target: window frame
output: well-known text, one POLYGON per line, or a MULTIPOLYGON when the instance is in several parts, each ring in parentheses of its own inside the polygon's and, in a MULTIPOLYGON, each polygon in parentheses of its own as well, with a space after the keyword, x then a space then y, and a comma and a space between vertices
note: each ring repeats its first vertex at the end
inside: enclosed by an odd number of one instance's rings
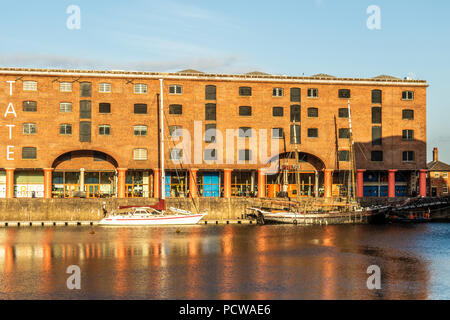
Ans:
POLYGON ((382 124, 382 108, 377 106, 371 108, 371 123, 374 124, 382 124), (379 115, 379 119, 378 117, 379 115))
POLYGON ((22 152, 21 156, 22 160, 36 160, 37 158, 37 148, 35 147, 22 147, 22 152), (34 157, 30 158, 32 157, 24 157, 24 151, 26 150, 33 150, 34 152, 34 157))
POLYGON ((61 113, 71 113, 72 111, 72 102, 60 102, 59 111, 61 113), (64 106, 62 105, 66 105, 70 106, 70 110, 67 111, 67 109, 62 107, 64 106))
POLYGON ((350 162, 350 151, 348 150, 339 150, 338 153, 338 161, 341 162, 350 162), (342 157, 342 155, 344 155, 345 153, 346 157, 342 157))
POLYGON ((178 138, 183 136, 182 127, 183 126, 177 125, 172 125, 170 126, 169 127, 169 135, 172 140, 174 140, 174 138, 178 138), (177 133, 178 132, 180 133, 177 133))
POLYGON ((411 121, 414 120, 414 110, 412 109, 403 109, 402 112, 402 120, 407 120, 411 121), (409 111, 412 116, 413 117, 404 117, 409 113, 409 111))
POLYGON ((61 123, 59 126, 59 135, 64 136, 71 136, 73 133, 73 129, 72 124, 66 123, 61 123), (70 128, 70 132, 66 132, 68 131, 67 128, 70 128), (64 129, 64 130, 61 129, 65 128, 64 129))
POLYGON ((216 121, 217 119, 217 105, 214 103, 208 103, 206 104, 205 105, 205 121, 216 121))
POLYGON ((172 84, 170 85, 169 86, 169 95, 182 95, 183 93, 183 86, 178 84, 172 84), (171 92, 172 90, 173 88, 173 92, 171 92), (180 89, 179 91, 178 93, 178 89, 180 89))
POLYGON ((111 83, 103 82, 101 83, 99 83, 99 93, 111 93, 111 87, 112 87, 111 83), (109 88, 109 90, 106 90, 104 89, 109 88), (103 91, 102 89, 103 87, 103 91))
POLYGON ((59 91, 62 92, 72 92, 73 90, 73 84, 72 82, 62 81, 64 82, 60 82, 60 86, 59 91), (67 90, 63 89, 66 85, 70 87, 70 90, 67 90))
POLYGON ((344 119, 348 119, 349 117, 348 107, 346 108, 339 108, 338 111, 338 118, 344 119), (342 114, 341 111, 345 111, 345 115, 342 114))
POLYGON ((102 124, 98 126, 99 130, 98 131, 98 135, 101 136, 110 136, 111 134, 111 125, 107 124, 102 124), (103 132, 102 134, 102 130, 103 128, 103 132), (106 129, 108 130, 105 130, 106 129))
POLYGON ((308 128, 307 131, 307 137, 310 138, 316 139, 319 138, 319 133, 318 128, 308 128), (315 133, 315 135, 310 135, 313 133, 315 133))
POLYGON ((384 160, 384 154, 382 150, 372 150, 371 153, 371 162, 383 162, 384 160), (375 160, 374 157, 375 154, 380 155, 381 155, 381 160, 375 160))
POLYGON ((31 91, 33 92, 38 91, 38 82, 33 80, 24 80, 22 86, 23 91, 31 91))
POLYGON ((148 159, 148 149, 146 148, 134 148, 133 151, 133 160, 136 161, 147 161, 148 159), (141 156, 140 152, 143 152, 141 156), (143 154, 145 157, 145 158, 142 156, 143 154))
POLYGON ((183 108, 181 104, 170 104, 169 107, 169 115, 182 115, 183 113, 183 108))
POLYGON ((134 94, 147 94, 148 92, 148 87, 146 83, 135 83, 137 84, 133 84, 133 90, 134 94), (144 89, 145 87, 145 90, 141 90, 144 89), (139 89, 139 90, 136 89, 140 88, 139 89))
POLYGON ((296 102, 300 103, 301 101, 301 88, 296 87, 292 87, 291 89, 290 87, 290 102, 296 102), (298 95, 294 92, 297 91, 298 91, 298 95))
POLYGON ((133 114, 141 115, 145 115, 148 114, 148 105, 145 103, 135 103, 133 106, 133 114), (145 112, 136 112, 137 110, 137 106, 145 106, 145 112))
POLYGON ((341 139, 350 139, 350 128, 339 128, 338 131, 338 138, 341 139), (342 134, 345 132, 347 134, 342 134))
POLYGON ((415 152, 410 150, 407 150, 402 152, 402 162, 410 163, 415 162, 415 152), (409 157, 409 155, 412 155, 412 157, 409 157), (406 158, 406 160, 404 159, 406 158), (405 156, 406 154, 406 157, 405 156))
POLYGON ((351 89, 338 89, 338 98, 341 99, 351 99, 351 89), (348 93, 348 97, 346 94, 344 96, 344 93, 348 93))
POLYGON ((252 115, 252 107, 250 106, 239 106, 239 110, 238 113, 240 117, 251 117, 252 115), (249 110, 249 111, 249 114, 245 114, 247 113, 248 113, 248 112, 244 112, 244 110, 249 110))
POLYGON ((204 161, 216 161, 218 158, 217 149, 215 148, 206 148, 204 151, 204 161), (211 155, 211 153, 214 153, 214 156, 210 158, 207 158, 206 156, 209 151, 209 155, 211 155))
POLYGON ((413 141, 414 139, 414 130, 412 129, 403 129, 402 132, 402 140, 405 141, 413 141), (409 134, 410 133, 412 134, 409 134))
POLYGON ((404 91, 402 91, 402 100, 405 101, 413 101, 415 97, 415 93, 414 91, 406 90, 404 91), (411 94, 411 97, 408 95, 411 94))
POLYGON ((376 104, 381 105, 382 103, 382 90, 379 89, 375 89, 371 91, 371 96, 372 104, 376 104), (379 92, 379 98, 377 95, 379 92))
POLYGON ((318 98, 318 89, 316 88, 308 88, 307 91, 307 98, 318 98), (314 94, 315 92, 315 96, 314 94))
POLYGON ((276 107, 272 107, 272 116, 275 117, 283 117, 284 115, 284 107, 278 106, 274 106, 276 107), (276 115, 275 109, 276 110, 281 110, 281 115, 276 115))
POLYGON ((217 99, 217 86, 213 85, 206 85, 205 88, 205 100, 216 101, 217 99), (214 92, 212 92, 212 89, 214 89, 214 92))
POLYGON ((301 105, 291 105, 290 108, 290 122, 300 123, 301 121, 301 105), (295 119, 297 119, 296 114, 297 116, 297 106, 298 108, 298 120, 295 119))
POLYGON ((148 126, 144 125, 135 125, 134 124, 133 129, 134 136, 139 137, 143 137, 147 136, 148 132, 148 126), (140 134, 135 134, 138 132, 140 134), (141 129, 146 128, 143 130, 141 129), (145 131, 145 134, 141 134, 144 133, 145 131))
POLYGON ((310 118, 318 118, 319 116, 319 108, 315 107, 311 107, 307 108, 307 117, 310 118), (315 113, 316 114, 311 114, 310 111, 314 111, 315 113))
MULTIPOLYGON (((22 111, 25 112, 37 112, 37 101, 27 100, 22 102, 22 111), (35 109, 25 110, 26 108, 25 104, 27 103, 34 103, 34 105, 32 107, 35 109)), ((30 106, 27 106, 27 108, 30 108, 30 106)))
POLYGON ((91 98, 92 96, 92 82, 84 81, 82 82, 80 82, 80 98, 91 98), (89 86, 89 88, 88 93, 86 88, 83 87, 85 86, 89 86), (89 94, 86 94, 87 93, 89 94))
POLYGON ((284 95, 284 89, 279 87, 275 87, 274 89, 273 87, 272 93, 272 97, 283 97, 284 95))
POLYGON ((106 102, 103 102, 99 103, 99 114, 111 114, 111 103, 106 102), (103 107, 108 106, 108 112, 106 112, 103 110, 102 109, 102 105, 103 107))
POLYGON ((284 139, 284 128, 280 127, 276 127, 278 128, 271 128, 271 135, 272 139, 284 139), (274 132, 278 132, 278 134, 276 135, 274 135, 274 132), (281 136, 280 134, 281 132, 281 136))
POLYGON ((301 143, 301 126, 299 123, 295 123, 290 125, 290 144, 293 145, 300 145, 301 143), (298 126, 298 141, 294 141, 297 137, 295 134, 297 131, 296 129, 298 126))
POLYGON ((37 134, 37 124, 32 122, 22 123, 22 133, 25 135, 33 135, 37 134), (35 128, 34 129, 34 131, 34 132, 25 132, 28 131, 33 131, 29 129, 35 128), (27 128, 28 130, 26 130, 27 128))
POLYGON ((183 149, 181 148, 170 148, 169 151, 169 160, 174 161, 182 161, 183 159, 183 149), (178 157, 174 157, 175 153, 177 156, 178 157))
POLYGON ((214 143, 216 142, 217 134, 217 127, 216 123, 208 123, 210 124, 205 124, 205 126, 204 139, 205 143, 214 143), (211 133, 212 132, 214 133, 211 133))
POLYGON ((250 149, 239 149, 238 152, 238 160, 241 162, 248 162, 252 161, 252 150, 250 149), (241 155, 244 155, 242 158, 241 155))
POLYGON ((251 97, 252 95, 252 87, 243 86, 238 88, 240 89, 238 90, 240 98, 241 97, 251 97), (248 89, 249 94, 244 94, 248 89))

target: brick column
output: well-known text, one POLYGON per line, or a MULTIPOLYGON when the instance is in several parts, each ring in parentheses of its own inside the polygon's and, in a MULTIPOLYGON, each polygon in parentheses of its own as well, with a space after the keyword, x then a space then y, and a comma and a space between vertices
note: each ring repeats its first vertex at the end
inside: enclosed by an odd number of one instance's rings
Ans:
POLYGON ((388 170, 388 197, 391 198, 395 198, 395 173, 398 171, 396 170, 388 170))
POLYGON ((153 188, 154 198, 161 198, 161 192, 160 194, 161 184, 161 169, 157 168, 155 169, 153 169, 153 188))
POLYGON ((265 180, 265 176, 264 169, 260 168, 259 170, 258 168, 258 198, 265 198, 266 196, 266 192, 265 187, 266 185, 265 180))
POLYGON ((52 173, 54 169, 52 168, 45 168, 43 169, 44 173, 44 197, 45 199, 49 199, 52 198, 52 173))
POLYGON ((125 168, 117 168, 118 174, 118 190, 117 197, 120 198, 125 198, 126 187, 125 182, 126 184, 126 173, 127 169, 125 168))
POLYGON ((363 186, 364 182, 364 173, 366 170, 361 169, 357 169, 357 177, 356 181, 357 185, 357 197, 360 198, 364 197, 364 190, 363 186))
POLYGON ((198 197, 197 180, 197 175, 198 169, 190 169, 189 172, 189 193, 191 198, 196 198, 198 197))
POLYGON ((423 170, 419 170, 419 192, 420 196, 425 197, 427 196, 426 187, 426 178, 427 170, 425 169, 421 169, 423 170))
POLYGON ((231 198, 231 181, 232 169, 224 169, 224 198, 231 198))
POLYGON ((333 170, 331 169, 325 169, 324 172, 324 197, 327 198, 331 198, 332 196, 332 174, 333 170))
POLYGON ((14 170, 16 169, 10 168, 5 168, 6 174, 6 197, 7 199, 11 199, 14 198, 14 170))

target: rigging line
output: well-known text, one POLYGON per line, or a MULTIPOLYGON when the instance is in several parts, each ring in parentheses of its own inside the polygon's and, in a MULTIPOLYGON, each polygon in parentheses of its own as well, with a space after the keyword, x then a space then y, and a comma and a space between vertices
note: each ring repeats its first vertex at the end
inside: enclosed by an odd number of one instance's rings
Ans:
MULTIPOLYGON (((359 148, 362 154, 366 161, 369 159, 366 157, 366 152, 367 150, 363 150, 362 148, 363 148, 360 144, 359 143, 355 143, 355 146, 356 144, 359 148)), ((364 146, 364 149, 366 148, 364 146)))
MULTIPOLYGON (((196 209, 197 213, 199 213, 199 209, 192 195, 190 195, 193 205, 194 203, 194 208, 196 209)), ((169 127, 169 123, 168 123, 166 111, 163 108, 164 119, 168 127, 169 127)), ((199 194, 199 189, 196 181, 193 178, 194 185, 197 191, 197 194, 199 194)), ((182 170, 183 168, 184 170, 182 160, 180 160, 179 164, 182 170)), ((176 143, 172 140, 174 139, 169 139, 169 137, 167 137, 169 141, 170 141, 174 144, 176 143)), ((177 176, 179 179, 178 171, 175 167, 176 174, 177 172, 177 176)), ((182 149, 184 155, 185 150, 183 145, 182 149)), ((168 133, 164 132, 164 136, 165 135, 168 133)), ((180 202, 181 204, 181 200, 180 198, 180 202)), ((192 170, 191 173, 189 174, 192 174, 192 170)), ((176 126, 178 125, 176 124, 175 124, 176 126)), ((164 184, 165 186, 165 183, 164 184)), ((165 193, 165 190, 164 191, 165 193)))

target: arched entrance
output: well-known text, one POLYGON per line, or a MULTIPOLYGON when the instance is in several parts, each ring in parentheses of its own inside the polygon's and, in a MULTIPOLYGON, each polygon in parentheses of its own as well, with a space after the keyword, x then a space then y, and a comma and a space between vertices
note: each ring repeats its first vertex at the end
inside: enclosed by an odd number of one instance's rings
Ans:
POLYGON ((63 198, 79 197, 94 198, 99 198, 112 197, 117 195, 117 171, 118 163, 114 158, 104 152, 91 150, 77 150, 64 153, 54 160, 52 167, 53 172, 52 177, 52 197, 63 198))
POLYGON ((276 197, 318 197, 324 195, 324 173, 325 165, 323 161, 315 155, 303 152, 294 152, 286 152, 281 154, 277 157, 271 159, 272 166, 275 170, 266 172, 266 196, 271 198, 276 197))

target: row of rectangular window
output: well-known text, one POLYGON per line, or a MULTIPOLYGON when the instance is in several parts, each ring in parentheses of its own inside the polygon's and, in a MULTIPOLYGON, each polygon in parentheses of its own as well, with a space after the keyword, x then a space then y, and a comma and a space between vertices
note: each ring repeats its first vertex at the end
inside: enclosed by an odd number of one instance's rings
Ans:
MULTIPOLYGON (((22 159, 36 159, 37 155, 36 148, 34 147, 22 147, 22 159)), ((137 148, 133 150, 133 160, 148 160, 148 153, 147 149, 143 148, 137 148)), ((251 161, 252 157, 251 150, 247 149, 243 149, 238 151, 239 160, 244 161, 251 161)), ((415 159, 415 151, 402 151, 402 162, 413 162, 415 159)), ((169 150, 170 158, 172 160, 182 160, 182 149, 174 148, 169 150)), ((217 154, 216 149, 205 149, 205 160, 217 160, 217 154)), ((371 151, 371 161, 378 162, 383 162, 383 151, 371 151)), ((338 153, 338 161, 350 161, 350 152, 347 150, 340 150, 338 153)))
MULTIPOLYGON (((207 124, 205 127, 205 141, 211 143, 215 141, 215 136, 216 124, 207 124)), ((372 145, 382 145, 382 131, 381 127, 372 127, 372 145)), ((37 127, 35 123, 23 123, 23 134, 37 134, 37 127)), ((134 127, 134 136, 146 136, 148 131, 147 125, 138 125, 134 127)), ((240 138, 252 138, 252 128, 248 127, 242 127, 238 129, 240 138)), ((408 129, 402 130, 402 140, 410 141, 414 139, 414 130, 408 129)), ((60 134, 65 135, 72 135, 72 124, 60 124, 60 134)), ((272 139, 280 139, 284 138, 284 132, 283 128, 272 128, 272 139)), ((171 137, 181 136, 181 126, 169 126, 169 133, 171 137)), ((338 128, 338 135, 339 139, 348 139, 350 136, 349 128, 338 128)), ((99 125, 99 135, 110 135, 111 131, 110 125, 99 125)), ((318 128, 307 128, 307 136, 311 138, 318 138, 318 128)), ((295 144, 294 137, 291 142, 295 144)))
MULTIPOLYGON (((205 120, 216 120, 216 104, 205 104, 205 120)), ((381 107, 372 107, 372 123, 380 124, 382 121, 381 107)), ((300 122, 300 105, 293 105, 291 108, 291 122, 300 122)), ((23 101, 23 111, 28 112, 37 112, 37 102, 33 101, 23 101)), ((182 115, 182 105, 177 104, 169 105, 169 114, 176 115, 182 115)), ((134 104, 134 114, 147 114, 147 104, 134 104)), ((252 106, 239 106, 239 116, 252 116, 252 106)), ((111 103, 99 103, 99 113, 111 113, 111 103)), ((410 120, 414 120, 414 110, 404 109, 402 112, 402 119, 410 120)), ((66 113, 72 111, 72 103, 68 102, 62 102, 60 105, 60 112, 66 113)), ((273 107, 272 111, 273 117, 284 117, 284 107, 273 107)), ((88 100, 80 100, 80 108, 83 109, 90 114, 90 106, 91 102, 88 100)), ((307 109, 308 117, 318 117, 320 109, 312 107, 307 109)), ((338 118, 348 118, 348 108, 338 108, 338 118)))
MULTIPOLYGON (((402 161, 405 162, 413 162, 415 159, 415 155, 414 151, 406 151, 402 152, 402 161)), ((343 162, 347 162, 350 161, 350 151, 346 150, 340 150, 338 153, 338 160, 343 162)), ((372 151, 371 154, 371 161, 376 162, 382 162, 383 160, 383 151, 372 151)))
MULTIPOLYGON (((36 134, 37 132, 37 125, 34 123, 24 123, 23 126, 23 134, 36 134)), ((134 135, 137 136, 147 136, 148 129, 147 126, 143 125, 137 125, 133 127, 134 135)), ((72 133, 72 124, 60 124, 60 128, 59 133, 62 135, 71 135, 72 133)), ((106 125, 99 125, 99 135, 110 135, 111 133, 111 127, 112 126, 104 124, 106 125)))
MULTIPOLYGON (((405 162, 411 162, 415 161, 415 152, 413 151, 403 151, 402 154, 402 161, 405 162)), ((382 162, 383 160, 383 151, 372 151, 371 154, 371 161, 376 162, 382 162)))
MULTIPOLYGON (((83 97, 91 97, 91 82, 80 82, 80 95, 83 97)), ((205 98, 208 100, 216 100, 216 86, 209 85, 205 87, 205 98)), ((301 98, 301 88, 290 88, 291 102, 300 102, 301 98)), ((37 81, 23 81, 23 91, 37 91, 37 81)), ((146 94, 148 90, 147 84, 138 83, 134 85, 134 94, 146 94)), ((372 90, 372 103, 382 103, 382 90, 372 90)), ((181 85, 169 85, 169 94, 175 94, 179 95, 182 94, 183 90, 181 85)), ((60 82, 60 92, 72 92, 72 82, 60 82)), ((350 99, 351 93, 350 89, 338 89, 338 98, 350 99)), ((104 93, 111 93, 111 83, 99 83, 99 92, 104 93)), ((252 87, 239 87, 239 96, 252 96, 252 87)), ((402 100, 414 100, 414 91, 402 91, 402 100)), ((318 88, 307 88, 307 97, 312 98, 318 98, 318 88)), ((280 97, 284 96, 284 88, 273 88, 273 97, 280 97)))

